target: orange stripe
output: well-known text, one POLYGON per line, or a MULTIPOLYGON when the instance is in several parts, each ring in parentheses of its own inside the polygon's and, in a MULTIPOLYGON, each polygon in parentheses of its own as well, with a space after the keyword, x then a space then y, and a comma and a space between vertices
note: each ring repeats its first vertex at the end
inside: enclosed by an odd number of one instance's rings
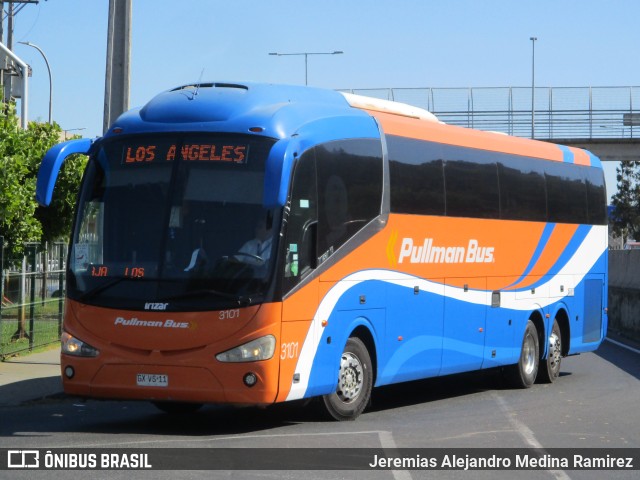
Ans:
POLYGON ((553 232, 546 245, 542 254, 525 279, 515 285, 512 285, 508 290, 514 290, 533 283, 541 276, 547 275, 552 266, 554 265, 565 250, 571 239, 575 233, 578 227, 577 225, 563 224, 557 224, 553 232))
POLYGON ((573 153, 574 157, 574 164, 580 165, 591 166, 591 160, 587 152, 581 149, 573 147, 568 147, 571 152, 573 153))
MULTIPOLYGON (((550 143, 515 137, 502 134, 475 130, 397 115, 373 111, 366 111, 379 121, 385 133, 398 136, 486 150, 516 155, 525 155, 548 160, 563 162, 563 154, 560 148, 550 143)), ((588 156, 584 152, 574 149, 584 154, 588 162, 588 156)))

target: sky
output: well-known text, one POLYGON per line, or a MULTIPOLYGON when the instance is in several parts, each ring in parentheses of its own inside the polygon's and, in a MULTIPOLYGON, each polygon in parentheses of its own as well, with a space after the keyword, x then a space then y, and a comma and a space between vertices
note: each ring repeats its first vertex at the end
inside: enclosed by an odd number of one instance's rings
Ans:
MULTIPOLYGON (((640 1, 634 0, 243 0, 133 0, 130 107, 141 106, 158 93, 179 85, 202 81, 250 81, 293 84, 305 83, 304 56, 268 56, 269 52, 291 53, 344 51, 342 55, 310 56, 308 68, 309 85, 337 89, 421 87, 502 87, 531 85, 532 36, 536 36, 536 86, 555 87, 617 86, 640 86, 640 27, 640 1)), ((36 50, 16 42, 27 41, 39 46, 48 57, 53 79, 53 119, 71 133, 93 138, 102 134, 104 103, 108 0, 42 0, 36 5, 28 4, 15 16, 14 52, 34 69, 29 86, 29 120, 48 120, 49 91, 48 75, 44 60, 36 50)), ((606 162, 605 169, 609 195, 615 191, 615 163, 606 162)))

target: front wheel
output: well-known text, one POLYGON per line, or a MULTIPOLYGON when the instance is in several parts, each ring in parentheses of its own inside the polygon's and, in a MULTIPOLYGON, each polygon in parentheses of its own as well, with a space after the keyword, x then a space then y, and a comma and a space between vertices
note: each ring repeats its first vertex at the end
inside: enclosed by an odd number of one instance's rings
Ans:
POLYGON ((534 383, 538 372, 539 364, 539 343, 537 330, 532 320, 528 320, 523 339, 521 353, 518 363, 512 366, 510 372, 510 380, 514 387, 519 388, 530 388, 534 383))
POLYGON ((334 419, 339 421, 348 420, 354 420, 362 413, 369 401, 373 383, 373 375, 370 355, 364 343, 358 337, 350 337, 342 354, 338 376, 338 385, 335 392, 323 396, 323 402, 327 413, 334 419))
POLYGON ((539 380, 545 383, 552 383, 559 377, 562 357, 562 337, 560 328, 557 320, 554 320, 551 333, 548 339, 548 353, 545 361, 541 363, 539 373, 539 380))

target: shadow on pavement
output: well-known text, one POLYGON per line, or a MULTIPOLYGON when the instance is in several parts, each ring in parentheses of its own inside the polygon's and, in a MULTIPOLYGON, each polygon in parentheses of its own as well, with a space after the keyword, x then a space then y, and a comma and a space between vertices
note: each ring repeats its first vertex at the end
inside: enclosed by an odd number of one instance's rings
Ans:
POLYGON ((607 341, 606 341, 593 353, 631 375, 640 380, 640 357, 638 353, 629 350, 607 341))

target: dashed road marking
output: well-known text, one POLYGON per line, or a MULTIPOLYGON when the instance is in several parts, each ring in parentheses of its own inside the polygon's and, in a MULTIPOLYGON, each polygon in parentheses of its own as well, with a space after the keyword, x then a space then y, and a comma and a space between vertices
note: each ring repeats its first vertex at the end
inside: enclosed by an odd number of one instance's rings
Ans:
MULTIPOLYGON (((492 392, 492 395, 498 404, 501 410, 505 415, 510 423, 516 431, 530 447, 544 451, 542 444, 538 441, 533 432, 528 426, 516 418, 516 414, 507 403, 504 398, 500 396, 497 392, 492 392)), ((562 470, 547 470, 558 480, 571 480, 568 474, 562 470)))

